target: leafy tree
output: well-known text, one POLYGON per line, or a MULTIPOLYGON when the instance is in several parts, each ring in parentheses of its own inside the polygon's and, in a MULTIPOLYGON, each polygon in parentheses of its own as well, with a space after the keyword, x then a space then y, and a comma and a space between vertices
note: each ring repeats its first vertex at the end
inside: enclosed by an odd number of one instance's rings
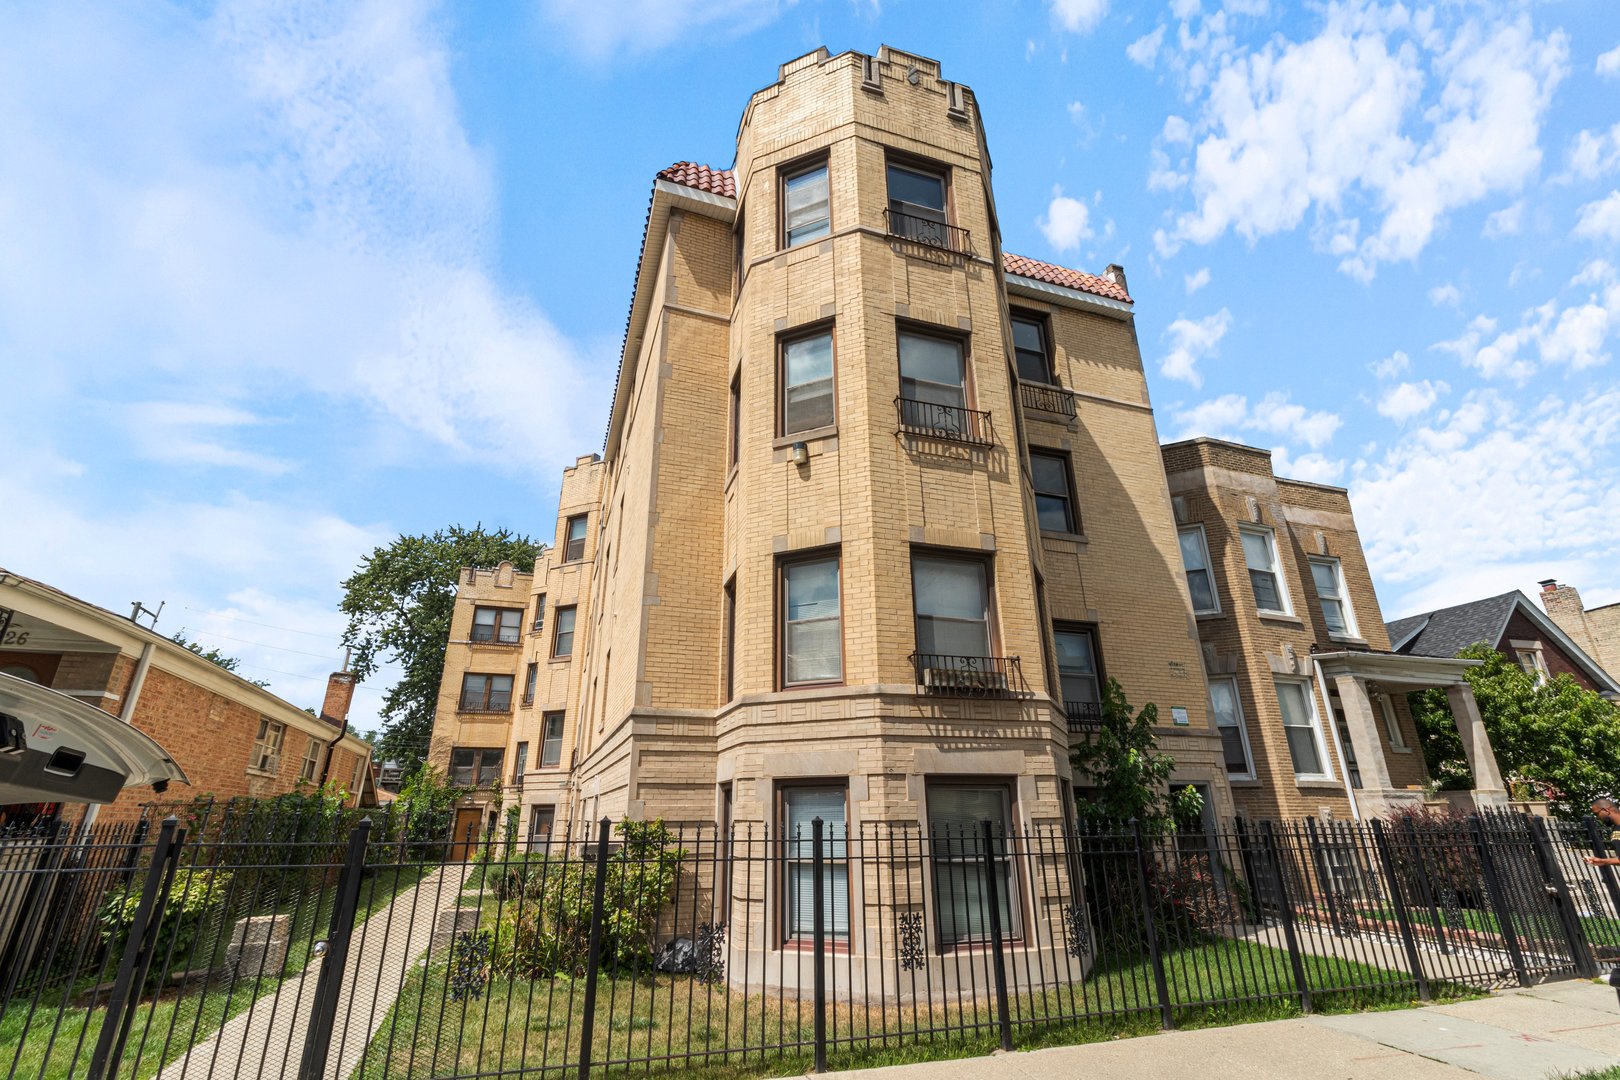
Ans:
MULTIPOLYGON (((169 639, 228 672, 236 673, 241 663, 240 659, 226 654, 216 647, 204 649, 202 645, 186 636, 186 628, 184 626, 169 639)), ((268 687, 268 681, 254 679, 249 681, 260 687, 268 687)))
POLYGON ((530 538, 504 529, 487 531, 480 523, 470 529, 457 525, 431 534, 403 536, 366 556, 358 570, 343 582, 344 596, 339 608, 350 618, 342 642, 354 649, 350 669, 362 681, 387 662, 398 661, 404 673, 385 696, 382 711, 385 721, 377 749, 380 757, 398 761, 408 774, 424 759, 430 741, 459 571, 463 566, 492 567, 505 560, 527 569, 538 555, 541 546, 530 538))
MULTIPOLYGON (((1595 798, 1620 793, 1620 708, 1562 674, 1539 686, 1534 677, 1489 645, 1477 644, 1462 650, 1459 657, 1484 661, 1466 673, 1501 770, 1510 781, 1541 789, 1559 817, 1580 818, 1595 798)), ((1444 783, 1472 786, 1467 763, 1444 690, 1427 690, 1409 695, 1429 770, 1444 783)))
POLYGON ((443 774, 424 761, 404 780, 397 803, 403 808, 405 839, 409 847, 409 857, 428 861, 444 858, 452 842, 462 838, 452 836, 456 803, 471 790, 449 784, 443 774))
POLYGON ((1201 809, 1200 796, 1190 786, 1172 794, 1168 782, 1175 768, 1175 759, 1158 751, 1156 734, 1157 708, 1150 702, 1134 713, 1119 683, 1110 677, 1103 690, 1100 730, 1087 740, 1071 746, 1071 763, 1077 773, 1087 777, 1092 791, 1087 799, 1077 802, 1080 815, 1087 820, 1114 825, 1137 818, 1150 835, 1173 831, 1177 817, 1196 817, 1201 809))

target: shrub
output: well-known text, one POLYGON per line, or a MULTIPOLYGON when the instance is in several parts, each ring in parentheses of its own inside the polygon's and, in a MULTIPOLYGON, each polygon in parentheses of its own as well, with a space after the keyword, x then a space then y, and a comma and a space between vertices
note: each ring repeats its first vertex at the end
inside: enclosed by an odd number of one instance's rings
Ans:
MULTIPOLYGON (((210 963, 219 935, 204 936, 209 927, 218 928, 223 916, 223 902, 230 889, 231 874, 206 869, 180 869, 174 876, 156 940, 157 958, 170 957, 168 964, 154 962, 148 974, 148 985, 154 984, 163 969, 184 970, 197 962, 210 963)), ((127 891, 107 896, 97 913, 96 926, 103 943, 113 955, 121 954, 128 943, 129 932, 141 900, 141 888, 133 887, 127 891)))

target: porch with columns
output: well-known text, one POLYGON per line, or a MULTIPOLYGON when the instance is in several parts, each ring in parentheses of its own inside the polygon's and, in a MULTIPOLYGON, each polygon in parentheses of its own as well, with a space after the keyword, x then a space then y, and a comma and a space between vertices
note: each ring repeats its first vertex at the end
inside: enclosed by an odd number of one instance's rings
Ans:
POLYGON ((1470 685, 1465 678, 1466 671, 1481 661, 1352 651, 1318 652, 1312 655, 1326 697, 1330 685, 1337 691, 1343 723, 1360 778, 1360 787, 1353 790, 1359 817, 1378 817, 1404 806, 1422 806, 1424 799, 1422 791, 1394 787, 1373 696, 1384 693, 1402 695, 1422 689, 1444 689, 1475 784, 1470 794, 1476 809, 1505 807, 1508 797, 1500 770, 1470 685))

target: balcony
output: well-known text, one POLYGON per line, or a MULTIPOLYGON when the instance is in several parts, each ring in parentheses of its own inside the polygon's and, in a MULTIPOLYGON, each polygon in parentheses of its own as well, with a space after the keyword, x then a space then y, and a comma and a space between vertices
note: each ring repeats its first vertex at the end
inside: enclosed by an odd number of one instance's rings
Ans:
POLYGON ((1022 687, 1020 657, 955 656, 914 652, 909 658, 913 665, 919 691, 932 696, 1003 698, 1014 696, 1022 687))
POLYGON ((488 626, 474 626, 471 632, 470 639, 473 644, 490 644, 518 646, 521 642, 521 633, 516 627, 504 627, 497 631, 493 628, 488 626))
POLYGON ((972 255, 971 238, 969 231, 929 217, 908 213, 890 208, 884 211, 886 231, 890 236, 928 247, 963 255, 972 255))
POLYGON ((908 436, 935 439, 986 447, 995 445, 990 413, 902 397, 897 397, 895 401, 898 414, 900 432, 908 436))
POLYGON ((1098 733, 1102 726, 1102 712, 1100 702, 1075 702, 1065 701, 1063 706, 1067 719, 1068 732, 1072 735, 1098 733))
POLYGON ((1073 419, 1076 415, 1075 394, 1066 388, 1035 383, 1020 382, 1020 400, 1026 409, 1033 409, 1061 415, 1073 419))
POLYGON ((460 698, 457 710, 464 713, 505 713, 511 711, 511 693, 492 693, 487 696, 481 695, 465 695, 460 698))

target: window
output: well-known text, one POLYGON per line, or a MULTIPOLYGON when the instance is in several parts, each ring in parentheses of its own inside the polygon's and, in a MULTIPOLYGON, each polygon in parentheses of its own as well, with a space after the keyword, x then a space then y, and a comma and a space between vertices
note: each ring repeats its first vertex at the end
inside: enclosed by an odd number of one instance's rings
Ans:
POLYGON ((486 787, 498 782, 501 775, 504 752, 503 748, 483 748, 457 747, 452 749, 450 767, 450 781, 453 785, 463 787, 486 787))
POLYGON ((519 642, 522 613, 519 609, 488 607, 475 607, 471 638, 472 642, 496 642, 504 644, 515 644, 519 642))
POLYGON ((826 934, 831 938, 848 940, 849 932, 849 886, 847 860, 846 789, 842 786, 786 787, 781 792, 781 824, 785 855, 783 896, 786 904, 783 939, 810 939, 814 934, 813 821, 819 817, 823 822, 823 890, 826 934))
POLYGON ((539 765, 543 768, 554 768, 560 765, 565 713, 558 711, 542 714, 542 749, 539 765))
POLYGON ((20 664, 9 664, 0 667, 0 674, 11 676, 30 683, 40 683, 39 674, 31 667, 20 664))
POLYGON ((1072 481, 1069 456, 1065 454, 1031 450, 1030 459, 1039 528, 1043 531, 1070 533, 1078 532, 1076 516, 1073 508, 1072 481))
POLYGON ((838 555, 783 562, 780 569, 781 651, 781 680, 783 686, 834 683, 842 678, 841 657, 840 568, 838 555))
POLYGON ((1222 744, 1226 770, 1230 779, 1250 780, 1255 776, 1247 738, 1236 679, 1230 678, 1212 679, 1209 685, 1212 712, 1222 744))
POLYGON ((728 467, 737 466, 739 459, 740 429, 740 371, 733 375, 729 390, 729 432, 728 467))
POLYGON ((1288 598, 1279 569, 1274 533, 1267 529, 1241 528, 1240 533, 1252 588, 1258 610, 1263 613, 1291 614, 1288 598))
POLYGON ((523 780, 523 775, 527 768, 529 744, 525 741, 516 743, 512 777, 512 782, 514 786, 521 788, 523 780))
POLYGON ((537 683, 539 666, 537 662, 532 662, 527 665, 522 702, 525 706, 534 704, 537 683))
POLYGON ((912 560, 916 645, 918 653, 957 657, 986 657, 991 656, 988 587, 985 561, 977 559, 915 554, 912 560))
POLYGON ((943 174, 926 168, 890 162, 886 173, 889 201, 889 230, 891 234, 935 246, 947 246, 946 182, 943 174))
POLYGON ((1091 630, 1058 628, 1055 635, 1058 669, 1065 711, 1071 719, 1100 717, 1100 683, 1094 636, 1091 630))
POLYGON ((965 366, 961 340, 929 336, 902 331, 898 336, 902 399, 955 409, 965 408, 965 366))
POLYGON ((536 597, 533 621, 531 627, 531 632, 539 632, 543 630, 545 621, 546 599, 545 594, 541 594, 536 597))
POLYGON ((1304 682, 1277 680, 1275 684, 1296 779, 1333 779, 1326 765, 1326 755, 1310 685, 1304 682))
POLYGON ((257 772, 275 773, 279 771, 281 751, 286 729, 284 724, 261 717, 251 754, 249 767, 257 772))
POLYGON ((783 343, 780 350, 780 434, 784 436, 798 432, 831 425, 835 418, 832 334, 830 330, 783 343))
POLYGON ((529 825, 529 840, 532 846, 549 847, 554 828, 555 818, 555 805, 531 805, 529 825))
POLYGON ((725 701, 730 702, 735 697, 735 653, 736 631, 736 580, 734 575, 725 584, 723 589, 724 647, 724 681, 725 701))
POLYGON ((349 790, 351 794, 357 795, 361 793, 362 780, 364 775, 367 762, 365 756, 356 760, 351 779, 349 790))
POLYGON ((568 518, 566 522, 565 545, 563 561, 568 562, 581 561, 584 557, 585 551, 588 515, 576 515, 568 518))
POLYGON ((314 782, 319 764, 320 748, 320 741, 312 737, 307 740, 306 751, 300 765, 300 780, 314 782))
POLYGON ((995 872, 1000 925, 1007 940, 1021 938, 1012 861, 1008 854, 1011 820, 1009 790, 1004 786, 962 786, 954 785, 932 785, 928 791, 928 817, 934 855, 933 866, 939 935, 942 946, 990 939, 988 893, 982 824, 986 819, 992 823, 991 859, 995 872))
POLYGON ((574 605, 557 608, 555 620, 552 654, 553 658, 566 658, 571 656, 572 652, 577 609, 574 605))
POLYGON ((1325 624, 1330 635, 1338 637, 1359 637, 1353 610, 1345 584, 1340 559, 1312 557, 1309 561, 1313 579, 1322 610, 1325 624))
POLYGON ((784 246, 790 247, 828 235, 830 231, 830 215, 828 169, 826 162, 784 176, 782 183, 783 226, 784 246))
POLYGON ((1017 371, 1019 380, 1047 384, 1054 383, 1044 320, 1037 317, 1014 315, 1011 320, 1017 371))
POLYGON ((1409 750, 1391 695, 1387 694, 1379 694, 1380 709, 1384 722, 1391 747, 1398 750, 1409 750))
POLYGON ((1205 534, 1201 525, 1182 527, 1179 531, 1179 542, 1189 593, 1195 613, 1219 613, 1219 602, 1214 583, 1205 534))
POLYGON ((1533 677, 1537 686, 1543 685, 1549 681, 1550 673, 1547 667, 1543 650, 1540 641, 1511 641, 1515 658, 1524 671, 1533 677))
POLYGON ((464 675, 460 703, 460 712, 502 712, 510 710, 513 675, 468 673, 464 675))

